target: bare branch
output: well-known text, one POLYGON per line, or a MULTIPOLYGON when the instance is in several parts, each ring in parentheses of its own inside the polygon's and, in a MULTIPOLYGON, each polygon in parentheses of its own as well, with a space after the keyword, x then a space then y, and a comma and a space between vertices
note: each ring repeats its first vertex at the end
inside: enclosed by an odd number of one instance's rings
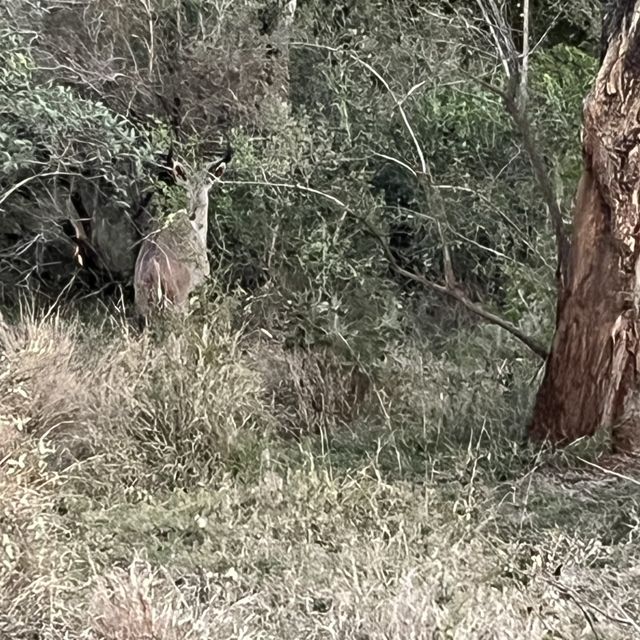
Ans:
POLYGON ((530 21, 530 11, 529 0, 524 0, 523 5, 523 45, 521 66, 519 96, 521 103, 521 109, 526 109, 528 90, 528 79, 529 61, 530 45, 529 41, 530 21))
POLYGON ((378 152, 374 152, 374 155, 380 157, 396 164, 402 167, 411 173, 415 177, 419 176, 414 169, 409 165, 403 161, 397 158, 378 152))
POLYGON ((339 49, 325 45, 300 42, 292 42, 290 46, 306 47, 320 49, 336 53, 345 53, 353 60, 368 70, 382 84, 394 101, 403 121, 404 126, 408 133, 416 150, 419 159, 421 171, 424 175, 427 171, 427 165, 423 151, 403 106, 403 101, 398 98, 386 80, 375 68, 352 52, 339 49))
POLYGON ((490 2, 489 6, 493 16, 490 17, 488 9, 483 0, 476 0, 485 21, 491 33, 494 44, 498 53, 499 60, 503 67, 507 78, 512 79, 512 70, 510 64, 510 57, 508 49, 508 41, 505 41, 505 37, 504 31, 500 29, 500 25, 498 24, 499 12, 493 3, 490 2))
POLYGON ((72 175, 81 176, 81 174, 72 172, 60 171, 54 171, 52 172, 45 172, 33 175, 26 178, 13 185, 13 186, 5 191, 0 197, 0 205, 4 202, 15 192, 23 186, 34 180, 41 178, 61 175, 70 176, 72 175))
POLYGON ((481 85, 502 98, 506 109, 519 133, 533 171, 534 177, 548 211, 556 242, 557 271, 556 276, 559 288, 563 288, 567 280, 569 242, 566 232, 561 209, 550 174, 531 124, 527 109, 528 79, 530 56, 530 0, 523 0, 523 45, 521 54, 517 52, 510 29, 494 0, 477 0, 484 19, 492 34, 497 55, 504 68, 508 83, 507 89, 501 89, 481 79, 476 79, 481 85))
POLYGON ((311 193, 319 196, 330 201, 344 209, 348 209, 347 205, 335 196, 300 184, 272 182, 266 181, 237 181, 223 180, 222 183, 223 184, 257 186, 263 186, 275 188, 291 189, 311 193))

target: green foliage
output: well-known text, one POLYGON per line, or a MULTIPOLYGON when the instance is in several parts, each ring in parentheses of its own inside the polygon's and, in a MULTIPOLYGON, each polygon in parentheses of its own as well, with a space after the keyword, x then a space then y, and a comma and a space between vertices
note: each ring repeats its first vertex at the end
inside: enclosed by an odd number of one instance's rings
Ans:
POLYGON ((141 142, 138 132, 122 117, 110 110, 101 102, 84 99, 68 87, 39 82, 28 42, 5 28, 1 35, 2 48, 0 55, 3 71, 0 81, 0 138, 3 142, 3 173, 11 175, 38 167, 40 172, 67 169, 86 172, 97 171, 109 177, 117 160, 136 159, 139 167, 144 155, 140 150, 141 142))
MULTIPOLYGON (((636 581, 638 520, 634 477, 616 483, 588 472, 607 442, 594 441, 563 453, 537 450, 522 442, 539 364, 504 330, 479 322, 453 302, 393 271, 380 241, 403 268, 442 284, 445 243, 458 285, 469 297, 544 341, 554 325, 554 238, 521 139, 495 89, 505 89, 502 66, 474 2, 300 1, 291 34, 283 26, 280 1, 115 3, 83 0, 56 8, 18 2, 0 33, 0 276, 4 293, 45 283, 56 304, 42 313, 15 306, 0 318, 0 637, 126 638, 300 638, 471 638, 502 634, 510 639, 584 636, 586 610, 595 602, 603 637, 623 638, 639 617, 636 581), (161 167, 169 148, 188 165, 201 166, 218 150, 221 131, 229 135, 235 154, 223 181, 211 190, 209 236, 212 280, 193 296, 188 317, 167 317, 140 336, 127 320, 135 242, 131 221, 144 193, 154 193, 148 210, 158 221, 175 218, 186 196, 161 167), (83 286, 75 315, 63 298, 82 278, 59 228, 79 192, 103 237, 95 245, 119 254, 83 286), (102 289, 112 278, 124 288, 102 289)), ((529 74, 528 117, 567 218, 581 164, 579 140, 580 106, 596 68, 592 0, 540 1, 533 5, 533 49, 529 74)), ((520 36, 519 2, 502 3, 516 42, 520 36)))
POLYGON ((590 55, 572 46, 559 45, 540 52, 533 67, 531 80, 534 91, 534 109, 540 122, 545 124, 539 128, 539 135, 545 146, 545 151, 553 155, 551 166, 555 173, 557 190, 563 201, 564 206, 568 209, 581 171, 581 157, 579 153, 579 131, 575 127, 575 122, 581 117, 583 101, 589 90, 597 72, 597 59, 590 55))
MULTIPOLYGON (((554 321, 554 238, 520 138, 492 85, 504 89, 501 66, 473 2, 300 1, 289 48, 276 1, 80 2, 56 5, 14 3, 0 40, 0 284, 30 287, 59 267, 47 290, 56 302, 43 313, 16 305, 0 315, 0 638, 223 640, 234 638, 469 638, 628 637, 638 625, 638 479, 601 472, 605 436, 562 452, 533 449, 522 440, 540 370, 536 361, 502 329, 480 323, 454 303, 392 271, 380 245, 383 239, 401 266, 441 284, 446 243, 459 286, 472 298, 539 338, 548 338, 554 321), (236 154, 222 183, 211 189, 209 237, 213 277, 194 297, 188 317, 168 317, 140 336, 126 319, 130 299, 101 290, 111 277, 126 285, 132 266, 96 275, 72 314, 63 297, 82 275, 59 237, 72 194, 82 194, 98 227, 109 231, 101 247, 122 247, 132 261, 129 223, 143 193, 155 192, 149 211, 160 220, 175 216, 186 196, 157 166, 173 142, 174 156, 200 167, 217 148, 221 130, 228 132, 236 154), (428 169, 423 176, 416 143, 428 169)), ((532 1, 534 48, 531 58, 528 115, 566 216, 581 165, 578 137, 581 101, 595 72, 593 1, 532 1)), ((505 15, 519 39, 519 2, 505 2, 505 15)))
MULTIPOLYGON (((546 212, 516 131, 497 95, 472 79, 486 74, 492 53, 471 59, 465 48, 472 43, 463 23, 407 4, 390 15, 382 6, 352 1, 334 6, 312 1, 300 9, 294 22, 299 42, 315 32, 321 45, 299 43, 289 48, 291 111, 265 100, 258 129, 238 126, 231 132, 235 153, 230 183, 213 193, 210 237, 218 284, 224 291, 239 286, 252 292, 251 308, 258 314, 255 320, 283 330, 288 340, 306 343, 347 340, 358 352, 379 353, 387 340, 398 338, 411 326, 430 295, 391 275, 379 246, 357 218, 363 214, 388 239, 404 266, 441 282, 443 237, 452 254, 456 274, 472 295, 517 322, 553 322, 553 243, 546 220, 546 212), (429 185, 415 178, 401 163, 418 169, 417 153, 391 91, 399 97, 429 166, 429 185), (443 41, 436 48, 423 45, 436 35, 443 41), (346 209, 320 194, 341 199, 346 209)), ((5 118, 3 134, 13 142, 7 156, 15 169, 43 159, 45 164, 102 176, 122 203, 121 216, 134 205, 132 195, 151 186, 145 165, 167 142, 167 128, 159 122, 134 129, 111 107, 37 75, 29 46, 15 37, 4 40, 12 61, 6 67, 18 89, 15 98, 6 93, 5 102, 20 103, 18 121, 5 118), (22 140, 18 128, 34 132, 22 140)), ((532 59, 529 116, 567 208, 580 163, 576 137, 580 101, 596 62, 583 51, 561 43, 550 49, 539 47, 532 59)), ((182 37, 200 43, 199 21, 225 34, 233 17, 250 21, 258 15, 248 4, 229 13, 220 6, 213 12, 195 5, 187 7, 182 37)), ((183 141, 178 150, 196 163, 217 133, 214 111, 196 134, 183 141)), ((161 217, 181 208, 183 192, 156 182, 155 207, 161 217)), ((130 29, 142 29, 141 16, 132 9, 130 29)), ((164 7, 159 25, 178 19, 164 7)), ((167 41, 157 60, 180 45, 167 41)))

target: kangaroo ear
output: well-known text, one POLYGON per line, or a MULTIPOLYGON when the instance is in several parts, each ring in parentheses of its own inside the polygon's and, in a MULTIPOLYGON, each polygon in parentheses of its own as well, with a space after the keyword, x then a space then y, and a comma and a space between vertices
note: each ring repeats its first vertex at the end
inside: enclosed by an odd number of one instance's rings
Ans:
POLYGON ((177 182, 183 182, 183 183, 187 181, 187 172, 183 165, 179 162, 175 161, 173 163, 173 171, 174 177, 177 182))
POLYGON ((214 177, 220 179, 226 170, 226 162, 223 161, 214 166, 210 172, 213 176, 214 177))

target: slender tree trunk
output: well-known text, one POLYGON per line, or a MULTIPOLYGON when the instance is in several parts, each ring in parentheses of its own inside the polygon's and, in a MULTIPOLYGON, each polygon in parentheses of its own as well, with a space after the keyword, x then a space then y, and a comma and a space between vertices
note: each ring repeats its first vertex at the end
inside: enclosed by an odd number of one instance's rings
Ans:
POLYGON ((290 82, 289 67, 289 41, 297 7, 297 0, 267 0, 262 15, 262 25, 260 32, 264 35, 270 36, 271 41, 268 47, 268 52, 270 63, 267 68, 266 81, 270 88, 269 97, 279 103, 285 111, 289 112, 289 86, 290 82))
POLYGON ((640 450, 640 404, 638 400, 640 363, 639 323, 640 289, 640 0, 618 0, 607 4, 603 32, 603 59, 594 87, 585 100, 583 140, 584 169, 576 197, 567 280, 559 293, 556 331, 544 378, 537 397, 530 429, 532 438, 564 443, 593 434, 599 427, 613 427, 613 446, 619 450, 640 450))

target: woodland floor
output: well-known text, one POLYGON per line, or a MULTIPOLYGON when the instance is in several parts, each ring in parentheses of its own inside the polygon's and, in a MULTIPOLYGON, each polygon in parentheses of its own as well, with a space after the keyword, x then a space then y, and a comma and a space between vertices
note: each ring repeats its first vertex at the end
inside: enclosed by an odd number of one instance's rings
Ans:
MULTIPOLYGON (((2 445, 0 459, 0 632, 1 640, 320 639, 378 640, 503 638, 508 639, 640 638, 640 471, 628 462, 599 458, 604 443, 582 443, 562 453, 542 452, 518 442, 514 425, 498 424, 483 402, 466 403, 451 390, 451 406, 411 426, 353 424, 296 439, 247 427, 242 406, 204 407, 216 417, 233 414, 246 433, 218 432, 218 453, 205 426, 191 422, 190 432, 175 426, 150 435, 151 413, 161 411, 165 386, 153 405, 122 406, 126 387, 148 374, 149 364, 135 368, 126 358, 113 365, 125 342, 133 352, 131 336, 103 329, 104 341, 90 340, 92 353, 109 354, 109 370, 97 360, 84 367, 75 367, 89 352, 71 342, 73 324, 56 318, 2 330, 2 445), (73 397, 89 373, 100 376, 92 408, 73 397), (474 419, 462 429, 451 420, 467 406, 474 419), (38 374, 29 362, 30 353, 39 364, 38 374)), ((234 368, 216 381, 215 398, 226 392, 229 379, 245 399, 254 391, 234 368)), ((173 389, 196 403, 210 397, 190 390, 173 389)), ((201 365, 212 353, 209 342, 192 357, 201 365)), ((177 426, 189 408, 182 404, 177 426)))

